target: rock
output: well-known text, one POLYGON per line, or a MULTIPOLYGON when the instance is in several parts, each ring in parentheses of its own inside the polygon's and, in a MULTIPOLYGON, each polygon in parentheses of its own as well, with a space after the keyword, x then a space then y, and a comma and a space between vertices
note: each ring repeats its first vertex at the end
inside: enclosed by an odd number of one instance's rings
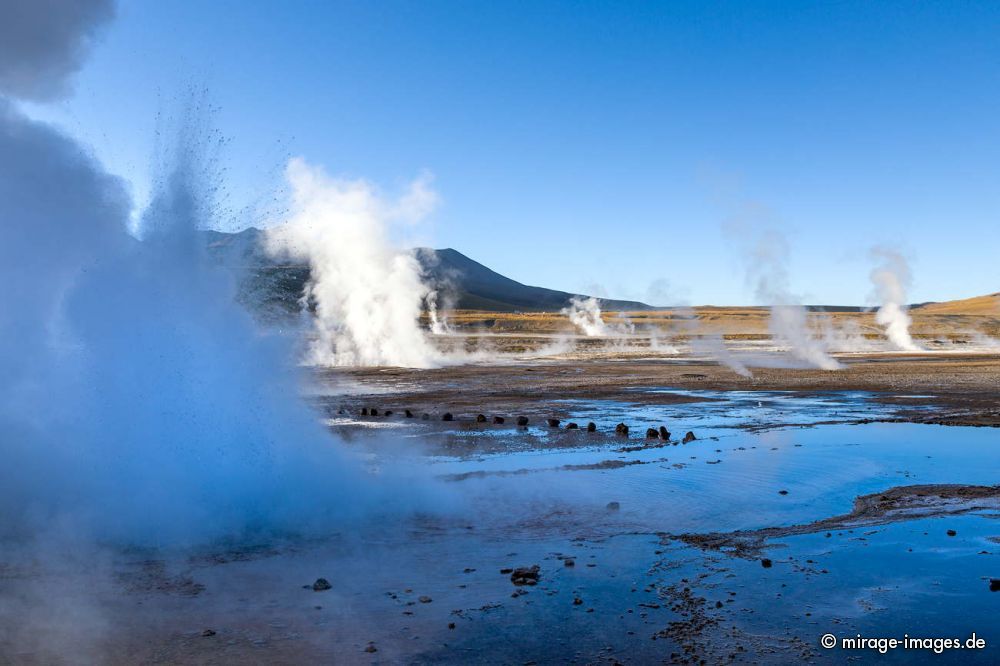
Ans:
POLYGON ((659 431, 660 438, 665 441, 669 441, 671 433, 663 426, 660 426, 659 431))
POLYGON ((621 436, 627 437, 629 433, 629 427, 623 423, 618 423, 615 428, 615 434, 621 436))
POLYGON ((761 564, 763 568, 771 568, 772 566, 772 562, 773 561, 768 558, 764 558, 761 560, 761 564))
POLYGON ((996 592, 1000 591, 1000 578, 990 578, 990 592, 996 592))
POLYGON ((573 599, 573 605, 581 605, 583 604, 583 600, 581 598, 577 597, 573 599))
POLYGON ((950 529, 946 531, 947 535, 952 537, 957 535, 957 532, 954 530, 950 529))
POLYGON ((564 561, 564 566, 567 567, 574 567, 575 565, 575 560, 571 558, 566 558, 564 561))
POLYGON ((448 622, 448 629, 452 629, 452 630, 456 628, 456 624, 454 622, 450 622, 449 624, 448 622))
POLYGON ((476 422, 479 423, 484 423, 487 421, 487 417, 483 414, 478 414, 476 417, 476 422))
POLYGON ((205 629, 201 634, 202 637, 208 637, 215 636, 217 632, 212 629, 205 629))
POLYGON ((312 588, 315 591, 323 591, 331 589, 332 585, 324 578, 317 578, 315 582, 313 583, 312 588))
POLYGON ((560 424, 560 419, 550 418, 547 421, 548 426, 554 428, 558 428, 560 424))
POLYGON ((529 421, 528 417, 523 416, 519 416, 516 421, 517 425, 523 427, 528 425, 529 421))
POLYGON ((566 428, 568 430, 573 430, 578 429, 578 425, 574 422, 571 422, 567 423, 566 428))
POLYGON ((778 491, 778 494, 783 495, 787 495, 788 493, 788 491, 783 489, 783 490, 778 491))
POLYGON ((540 576, 540 569, 539 565, 533 565, 529 567, 520 567, 513 570, 510 577, 513 584, 518 585, 536 585, 540 576))
POLYGON ((428 420, 430 419, 430 415, 427 413, 423 413, 421 417, 422 420, 428 420))
POLYGON ((495 424, 503 424, 506 422, 505 421, 504 417, 498 416, 494 416, 492 422, 495 424))
POLYGON ((373 653, 377 652, 377 649, 373 642, 369 642, 367 646, 365 647, 364 651, 367 653, 373 653))
POLYGON ((384 412, 384 416, 388 417, 393 415, 394 412, 391 410, 387 410, 384 412))
POLYGON ((507 575, 505 574, 510 574, 513 572, 513 568, 504 568, 500 569, 500 574, 507 575))
POLYGON ((657 429, 651 427, 647 428, 646 435, 646 439, 659 439, 659 433, 657 429))
POLYGON ((442 415, 442 421, 444 421, 448 422, 453 421, 454 417, 453 416, 450 412, 447 412, 442 415))
POLYGON ((589 432, 595 432, 597 428, 595 423, 593 422, 588 422, 586 429, 589 432))
POLYGON ((368 409, 366 408, 362 408, 361 412, 361 416, 368 416, 368 409))
POLYGON ((418 598, 418 602, 426 604, 432 602, 432 598, 426 595, 423 595, 418 598))
POLYGON ((407 409, 406 409, 404 413, 406 418, 412 418, 415 416, 414 415, 411 410, 407 409))
POLYGON ((685 434, 685 435, 682 441, 684 444, 688 443, 697 439, 693 432, 689 431, 685 434))
POLYGON ((379 412, 378 412, 377 408, 370 408, 369 413, 372 416, 378 416, 379 412))
POLYGON ((611 501, 613 502, 609 502, 606 506, 606 509, 610 511, 616 511, 620 510, 620 503, 616 501, 611 501))

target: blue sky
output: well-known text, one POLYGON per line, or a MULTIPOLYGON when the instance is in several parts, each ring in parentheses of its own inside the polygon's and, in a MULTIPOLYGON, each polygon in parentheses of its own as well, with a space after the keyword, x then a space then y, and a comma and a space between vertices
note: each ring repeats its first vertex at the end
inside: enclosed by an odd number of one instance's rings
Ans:
POLYGON ((161 2, 126 0, 77 79, 75 96, 54 106, 30 108, 88 142, 111 170, 131 180, 140 199, 147 183, 158 115, 195 86, 219 107, 214 122, 231 141, 226 153, 233 200, 249 200, 272 187, 287 156, 301 155, 334 173, 371 179, 391 191, 429 169, 442 201, 425 235, 437 247, 453 247, 519 281, 572 291, 595 291, 616 297, 723 304, 754 302, 727 227, 750 205, 760 212, 748 224, 776 227, 788 236, 791 289, 811 303, 866 303, 870 295, 868 250, 875 245, 896 245, 911 259, 915 281, 911 301, 938 300, 1000 291, 1000 3, 744 2, 722 3, 306 2, 161 2), (669 296, 649 294, 651 284, 669 282, 669 296))

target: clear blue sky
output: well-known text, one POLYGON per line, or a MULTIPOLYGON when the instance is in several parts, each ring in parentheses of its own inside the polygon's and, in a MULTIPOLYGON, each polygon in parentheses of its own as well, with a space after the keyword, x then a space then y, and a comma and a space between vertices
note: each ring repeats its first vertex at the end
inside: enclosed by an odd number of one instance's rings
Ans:
POLYGON ((190 86, 205 87, 218 107, 218 128, 233 140, 228 151, 235 200, 269 187, 288 155, 301 155, 334 173, 369 178, 392 189, 428 168, 443 200, 429 232, 434 245, 454 247, 518 281, 575 291, 601 286, 608 296, 646 298, 650 283, 666 279, 677 297, 691 303, 747 303, 753 300, 722 227, 745 200, 765 206, 790 239, 792 288, 811 303, 863 303, 869 294, 867 250, 874 244, 898 244, 912 260, 915 282, 911 300, 937 300, 1000 291, 1000 3, 948 2, 517 3, 511 2, 210 2, 126 0, 77 80, 75 97, 35 114, 56 120, 89 143, 112 169, 144 188, 158 112, 190 86))

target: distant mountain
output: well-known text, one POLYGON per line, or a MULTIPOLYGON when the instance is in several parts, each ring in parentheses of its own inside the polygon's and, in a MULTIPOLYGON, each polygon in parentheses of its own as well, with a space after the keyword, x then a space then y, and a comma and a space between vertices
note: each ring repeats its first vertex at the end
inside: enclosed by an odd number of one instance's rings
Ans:
MULTIPOLYGON (((582 295, 533 286, 528 286, 502 275, 475 261, 454 249, 439 249, 419 248, 416 255, 431 283, 445 295, 446 300, 451 300, 456 308, 495 311, 553 311, 566 307, 572 297, 582 295)), ((650 306, 641 302, 605 299, 598 299, 603 310, 648 310, 650 306)))
MULTIPOLYGON (((586 296, 522 284, 496 272, 453 249, 418 248, 415 253, 429 284, 440 293, 440 304, 451 308, 493 311, 556 311, 565 307, 574 296, 586 296)), ((241 300, 275 314, 298 312, 298 301, 309 276, 309 266, 297 264, 281 264, 268 257, 261 247, 262 231, 251 228, 237 233, 203 231, 206 246, 211 254, 223 262, 243 268, 245 272, 241 300)), ((642 302, 606 299, 598 299, 603 310, 649 310, 650 306, 642 302)))

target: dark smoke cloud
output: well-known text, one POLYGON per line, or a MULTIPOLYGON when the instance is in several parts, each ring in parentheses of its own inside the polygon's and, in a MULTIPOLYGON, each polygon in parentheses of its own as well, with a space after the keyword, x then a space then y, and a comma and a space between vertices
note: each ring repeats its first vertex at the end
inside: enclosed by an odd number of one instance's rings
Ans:
POLYGON ((0 94, 36 101, 50 101, 66 95, 69 91, 69 79, 80 67, 97 33, 115 15, 115 3, 111 0, 0 0, 0 94))

